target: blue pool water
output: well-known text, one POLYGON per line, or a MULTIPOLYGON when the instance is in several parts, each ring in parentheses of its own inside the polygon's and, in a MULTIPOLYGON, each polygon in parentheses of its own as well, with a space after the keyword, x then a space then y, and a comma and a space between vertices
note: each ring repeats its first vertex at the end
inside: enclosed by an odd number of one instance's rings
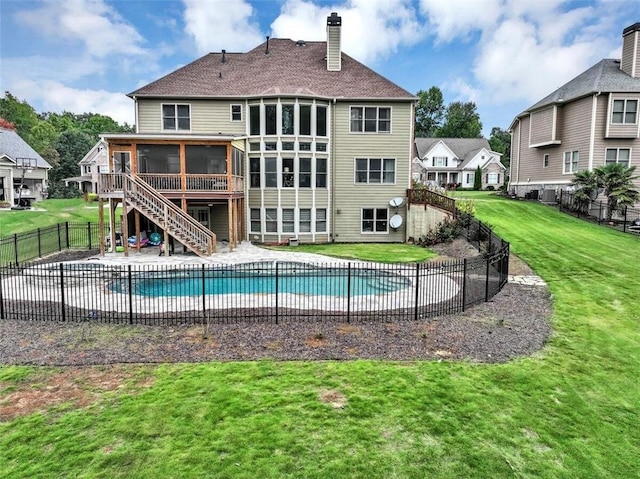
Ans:
MULTIPOLYGON (((286 293, 326 296, 347 296, 349 290, 351 296, 382 294, 402 289, 410 285, 410 280, 395 273, 374 269, 349 269, 345 267, 315 267, 300 263, 278 263, 276 276, 276 265, 272 263, 253 263, 231 267, 222 267, 201 269, 195 268, 170 271, 158 271, 150 273, 132 275, 131 286, 133 294, 148 297, 191 296, 210 295, 235 294, 274 294, 277 290, 279 294, 286 293)), ((109 285, 112 290, 121 293, 128 293, 129 287, 128 277, 123 277, 109 285)))

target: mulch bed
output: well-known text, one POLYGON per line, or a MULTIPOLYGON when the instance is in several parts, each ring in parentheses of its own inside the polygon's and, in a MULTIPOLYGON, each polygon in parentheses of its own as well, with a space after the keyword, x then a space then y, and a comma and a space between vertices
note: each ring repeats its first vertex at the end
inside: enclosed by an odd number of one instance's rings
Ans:
MULTIPOLYGON (((548 319, 552 311, 551 296, 545 287, 509 284, 490 301, 471 308, 463 313, 415 321, 342 323, 338 322, 302 322, 286 321, 280 324, 217 324, 207 327, 189 325, 179 326, 128 326, 92 323, 70 323, 6 320, 0 322, 0 364, 87 366, 102 364, 187 362, 273 359, 278 360, 343 360, 365 359, 384 360, 464 360, 472 362, 505 362, 518 357, 528 356, 542 348, 552 333, 548 319)), ((439 259, 470 257, 478 253, 465 242, 460 240, 433 248, 441 255, 439 259)), ((531 274, 531 269, 513 256, 513 274, 531 274)), ((65 260, 79 258, 71 253, 65 253, 65 260)), ((47 261, 61 261, 59 255, 47 261)))

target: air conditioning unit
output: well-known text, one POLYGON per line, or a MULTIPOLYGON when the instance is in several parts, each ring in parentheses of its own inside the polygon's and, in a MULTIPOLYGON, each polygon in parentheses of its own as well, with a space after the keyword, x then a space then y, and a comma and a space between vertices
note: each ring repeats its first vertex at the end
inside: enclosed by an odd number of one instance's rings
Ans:
POLYGON ((557 203, 556 195, 556 191, 553 189, 546 189, 542 191, 542 200, 540 200, 544 203, 557 203))

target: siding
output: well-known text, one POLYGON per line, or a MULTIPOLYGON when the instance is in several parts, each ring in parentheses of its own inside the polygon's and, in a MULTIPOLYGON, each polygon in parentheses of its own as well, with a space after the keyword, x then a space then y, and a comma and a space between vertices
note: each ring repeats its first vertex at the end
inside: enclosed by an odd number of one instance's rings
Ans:
MULTIPOLYGON (((335 107, 333 144, 334 150, 332 178, 334 195, 333 213, 335 213, 333 225, 334 238, 335 242, 404 242, 406 222, 395 231, 389 228, 389 234, 361 234, 361 208, 389 208, 389 218, 395 213, 395 209, 389 206, 389 200, 395 197, 404 197, 409 186, 412 148, 412 113, 413 105, 409 103, 374 103, 338 102, 335 107), (392 106, 392 125, 390 134, 350 134, 350 106, 362 106, 392 106), (355 184, 354 177, 355 157, 396 158, 395 185, 369 185, 355 184)), ((402 205, 397 211, 406 220, 406 206, 402 205)))
POLYGON ((623 94, 617 93, 619 94, 612 94, 609 102, 608 103, 608 109, 605 108, 605 118, 608 123, 608 131, 605 132, 605 136, 609 138, 638 138, 639 134, 639 126, 637 121, 633 124, 616 124, 610 123, 611 117, 612 115, 613 101, 617 99, 635 99, 640 101, 640 94, 636 93, 629 93, 623 94))
POLYGON ((640 32, 636 31, 623 36, 623 45, 621 63, 621 69, 628 74, 635 77, 640 77, 640 32))
MULTIPOLYGON (((588 169, 589 159, 592 111, 592 97, 590 96, 565 105, 559 110, 558 121, 559 128, 562 132, 562 145, 553 145, 536 148, 530 148, 526 140, 520 136, 519 149, 520 159, 516 182, 522 185, 528 183, 532 184, 561 183, 567 183, 573 180, 573 173, 563 174, 563 162, 564 152, 579 150, 579 161, 578 170, 588 169), (548 168, 543 168, 543 159, 545 154, 549 154, 549 164, 548 168)), ((520 131, 528 131, 530 120, 526 117, 520 121, 520 131)))
POLYGON ((230 134, 245 134, 246 128, 246 110, 244 102, 238 101, 214 100, 192 100, 188 101, 176 100, 156 100, 138 99, 138 133, 162 133, 162 119, 161 104, 166 103, 191 104, 191 133, 210 134, 220 132, 230 134), (243 104, 243 122, 230 122, 230 104, 243 104))
POLYGON ((550 107, 533 113, 531 114, 530 135, 529 144, 532 145, 554 141, 556 137, 554 129, 554 107, 550 107))

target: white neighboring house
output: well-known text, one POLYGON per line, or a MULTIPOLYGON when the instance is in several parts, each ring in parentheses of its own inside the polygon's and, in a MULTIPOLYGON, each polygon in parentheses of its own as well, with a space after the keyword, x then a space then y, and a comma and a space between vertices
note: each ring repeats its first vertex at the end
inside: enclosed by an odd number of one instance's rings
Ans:
POLYGON ((67 185, 71 182, 78 182, 79 190, 83 193, 97 193, 98 189, 97 187, 100 175, 100 173, 107 173, 109 168, 108 163, 108 146, 106 141, 100 139, 82 159, 79 163, 81 176, 77 177, 65 178, 65 184, 67 185))
POLYGON ((473 188, 477 167, 480 166, 482 173, 482 189, 492 186, 495 190, 504 185, 506 168, 500 161, 502 154, 491 150, 488 141, 483 138, 415 138, 416 156, 413 161, 412 170, 413 179, 422 183, 452 188, 473 188))
POLYGON ((30 206, 33 201, 41 200, 47 197, 48 170, 52 167, 12 129, 0 128, 0 202, 6 202, 13 206, 30 206))

